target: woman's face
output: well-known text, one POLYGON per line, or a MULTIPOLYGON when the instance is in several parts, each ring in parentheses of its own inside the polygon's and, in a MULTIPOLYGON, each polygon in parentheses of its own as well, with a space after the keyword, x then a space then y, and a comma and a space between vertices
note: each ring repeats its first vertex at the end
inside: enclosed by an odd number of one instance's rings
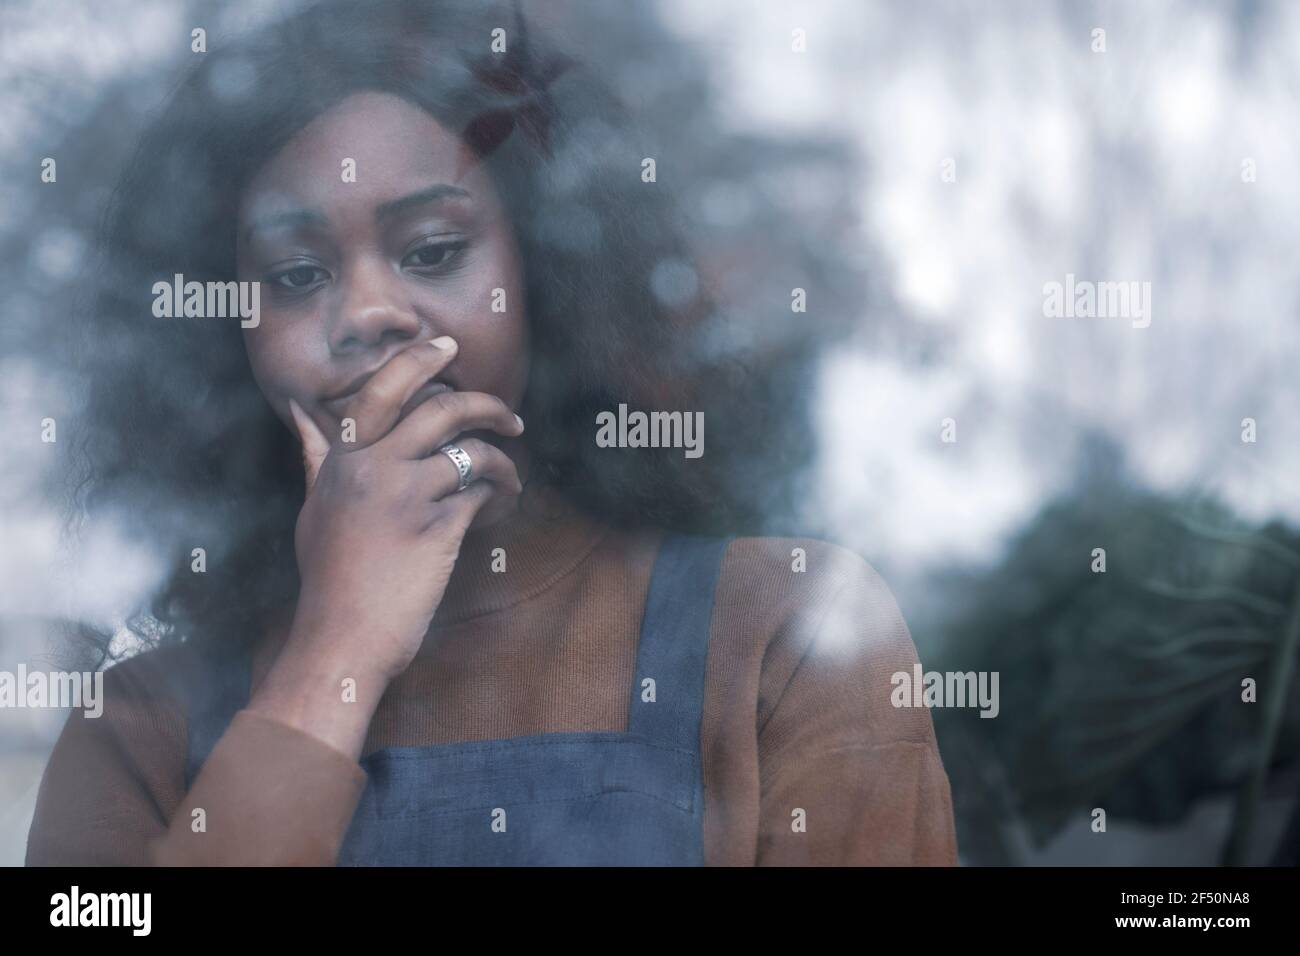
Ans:
POLYGON ((399 352, 446 335, 460 346, 454 360, 438 380, 460 391, 490 392, 517 410, 528 379, 528 336, 520 265, 512 229, 489 175, 462 142, 419 107, 389 94, 361 93, 345 99, 305 127, 257 173, 240 198, 236 260, 240 280, 260 280, 260 322, 243 333, 254 376, 267 399, 286 423, 292 423, 287 400, 293 398, 332 440, 339 435, 345 395, 399 352))

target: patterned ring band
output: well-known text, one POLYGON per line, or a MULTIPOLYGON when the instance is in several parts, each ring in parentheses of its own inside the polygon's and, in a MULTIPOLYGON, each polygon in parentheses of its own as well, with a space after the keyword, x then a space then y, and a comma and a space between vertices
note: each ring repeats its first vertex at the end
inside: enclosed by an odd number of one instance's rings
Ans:
POLYGON ((447 455, 458 471, 458 492, 463 490, 471 483, 472 461, 469 455, 461 448, 453 444, 448 444, 441 447, 439 451, 447 455))

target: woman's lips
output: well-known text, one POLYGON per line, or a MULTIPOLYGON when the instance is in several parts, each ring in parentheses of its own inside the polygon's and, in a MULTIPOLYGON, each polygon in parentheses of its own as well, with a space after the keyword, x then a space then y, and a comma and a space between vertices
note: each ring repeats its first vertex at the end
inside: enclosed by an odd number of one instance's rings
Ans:
POLYGON ((403 419, 421 403, 436 395, 447 392, 454 391, 453 387, 446 383, 430 380, 413 394, 404 405, 398 419, 403 419))

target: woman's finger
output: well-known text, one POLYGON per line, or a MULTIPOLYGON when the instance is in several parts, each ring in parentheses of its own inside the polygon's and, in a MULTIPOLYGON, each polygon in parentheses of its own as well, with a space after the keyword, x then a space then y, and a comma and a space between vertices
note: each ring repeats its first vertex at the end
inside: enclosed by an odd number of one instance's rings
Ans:
POLYGON ((439 503, 439 507, 445 507, 450 520, 448 526, 453 537, 462 537, 482 507, 498 493, 495 485, 484 482, 475 482, 463 491, 454 494, 439 503))
POLYGON ((411 459, 426 458, 457 435, 476 430, 492 430, 506 437, 516 437, 524 431, 522 422, 501 399, 483 392, 446 392, 434 396, 423 402, 402 420, 380 444, 385 452, 396 457, 411 459))
POLYGON ((300 441, 306 480, 306 488, 309 493, 315 483, 319 471, 330 448, 328 440, 312 420, 291 397, 288 404, 300 441))
MULTIPOLYGON (((482 440, 473 438, 461 438, 450 443, 459 447, 469 456, 471 463, 471 482, 485 481, 491 484, 498 492, 508 495, 518 495, 523 491, 515 463, 504 452, 482 440)), ((455 464, 447 454, 439 452, 417 465, 421 472, 421 483, 427 488, 431 499, 440 500, 456 494, 459 486, 460 474, 455 464)))
POLYGON ((397 354, 371 376, 346 405, 345 416, 355 421, 355 441, 347 446, 348 452, 367 447, 385 436, 399 419, 403 408, 419 389, 447 368, 457 353, 457 343, 447 335, 425 343, 412 346, 397 354))

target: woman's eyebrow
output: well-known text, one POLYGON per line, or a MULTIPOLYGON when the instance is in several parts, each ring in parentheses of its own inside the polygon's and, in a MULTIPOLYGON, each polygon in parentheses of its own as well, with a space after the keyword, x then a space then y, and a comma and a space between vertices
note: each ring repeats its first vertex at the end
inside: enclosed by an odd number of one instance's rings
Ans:
POLYGON ((320 213, 304 210, 290 210, 265 216, 252 222, 245 231, 245 242, 251 241, 255 233, 290 228, 308 226, 322 226, 327 224, 327 218, 320 213))
POLYGON ((464 189, 448 184, 436 184, 400 198, 381 204, 376 211, 376 220, 382 220, 391 217, 412 207, 432 203, 436 203, 458 198, 471 199, 471 194, 464 189))
MULTIPOLYGON (((377 221, 390 218, 412 207, 455 199, 472 199, 472 195, 465 189, 448 184, 435 184, 428 187, 380 205, 375 214, 377 221)), ((324 226, 329 222, 322 213, 306 210, 290 210, 267 215, 252 222, 245 231, 245 240, 250 241, 255 233, 280 229, 308 226, 324 226)))

